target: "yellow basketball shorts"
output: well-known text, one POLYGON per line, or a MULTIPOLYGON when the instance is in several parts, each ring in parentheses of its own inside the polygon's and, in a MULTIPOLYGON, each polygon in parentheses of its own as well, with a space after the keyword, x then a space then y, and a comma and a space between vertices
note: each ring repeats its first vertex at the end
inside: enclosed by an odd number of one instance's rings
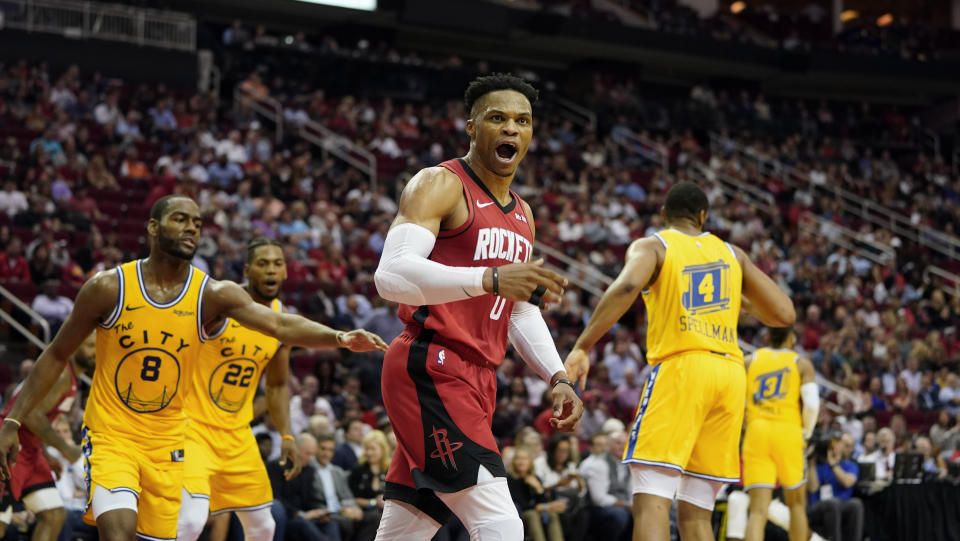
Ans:
POLYGON ((745 404, 745 369, 741 363, 716 354, 696 351, 672 356, 654 367, 645 383, 623 458, 624 463, 657 466, 677 470, 691 476, 722 482, 738 482, 740 477, 739 456, 739 442, 745 404))
POLYGON ((250 511, 271 506, 273 499, 272 488, 254 436, 248 427, 237 429, 224 429, 191 421, 187 431, 186 448, 186 459, 183 486, 194 498, 209 498, 211 515, 232 511, 250 511))
POLYGON ((160 540, 174 540, 177 535, 178 514, 181 500, 184 449, 182 439, 160 439, 154 438, 139 440, 123 435, 96 432, 84 427, 82 447, 88 490, 87 509, 83 517, 84 523, 96 525, 93 515, 92 497, 95 487, 99 486, 111 492, 127 491, 137 495, 137 538, 160 540))
POLYGON ((776 488, 777 482, 785 489, 794 489, 804 485, 806 477, 802 428, 798 425, 763 419, 748 421, 743 443, 743 484, 746 490, 753 488, 776 488))

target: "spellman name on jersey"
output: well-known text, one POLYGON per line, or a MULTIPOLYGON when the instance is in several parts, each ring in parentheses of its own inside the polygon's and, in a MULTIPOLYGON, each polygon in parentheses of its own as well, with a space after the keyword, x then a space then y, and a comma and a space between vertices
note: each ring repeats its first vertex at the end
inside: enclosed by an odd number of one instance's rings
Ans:
POLYGON ((525 237, 511 230, 495 227, 479 229, 477 237, 476 247, 473 260, 478 261, 494 259, 499 259, 514 263, 529 261, 531 255, 532 245, 525 237))

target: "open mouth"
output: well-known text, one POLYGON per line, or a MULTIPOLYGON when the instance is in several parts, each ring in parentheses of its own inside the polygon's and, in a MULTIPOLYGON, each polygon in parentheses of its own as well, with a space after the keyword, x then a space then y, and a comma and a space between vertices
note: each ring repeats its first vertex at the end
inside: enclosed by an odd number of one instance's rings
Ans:
POLYGON ((497 156, 501 161, 506 162, 510 162, 516 155, 518 151, 517 146, 512 143, 505 142, 498 145, 495 150, 497 156))
POLYGON ((269 288, 273 288, 277 286, 278 286, 279 282, 275 279, 268 279, 264 281, 264 285, 269 288))

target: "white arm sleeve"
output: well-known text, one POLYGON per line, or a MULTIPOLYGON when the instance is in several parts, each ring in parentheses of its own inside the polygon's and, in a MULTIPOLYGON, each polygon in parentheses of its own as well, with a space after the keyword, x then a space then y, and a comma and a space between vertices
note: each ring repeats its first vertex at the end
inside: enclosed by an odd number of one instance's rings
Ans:
POLYGON ((539 309, 527 302, 516 302, 513 307, 510 318, 508 333, 509 341, 528 365, 535 370, 540 377, 549 383, 553 375, 564 369, 562 362, 546 323, 539 309))
POLYGON ((378 294, 388 300, 410 305, 433 305, 462 300, 486 294, 483 285, 483 277, 486 267, 451 267, 428 259, 434 248, 436 236, 426 228, 412 223, 404 223, 391 228, 386 237, 380 261, 374 276, 378 294))
POLYGON ((820 405, 819 388, 815 381, 801 385, 800 393, 803 405, 802 410, 802 417, 803 431, 805 440, 810 438, 816 425, 819 414, 820 405))

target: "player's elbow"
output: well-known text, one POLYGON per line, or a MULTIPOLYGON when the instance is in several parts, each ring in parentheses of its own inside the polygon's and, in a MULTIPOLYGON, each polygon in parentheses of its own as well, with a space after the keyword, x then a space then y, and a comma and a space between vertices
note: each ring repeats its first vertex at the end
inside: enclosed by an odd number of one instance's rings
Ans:
POLYGON ((789 327, 795 324, 796 320, 796 312, 792 302, 788 298, 786 302, 780 303, 775 311, 771 315, 774 320, 769 326, 784 327, 789 327))
POLYGON ((386 300, 409 305, 419 305, 426 304, 419 287, 399 273, 390 268, 386 268, 382 262, 375 272, 374 277, 375 286, 379 295, 386 300))

